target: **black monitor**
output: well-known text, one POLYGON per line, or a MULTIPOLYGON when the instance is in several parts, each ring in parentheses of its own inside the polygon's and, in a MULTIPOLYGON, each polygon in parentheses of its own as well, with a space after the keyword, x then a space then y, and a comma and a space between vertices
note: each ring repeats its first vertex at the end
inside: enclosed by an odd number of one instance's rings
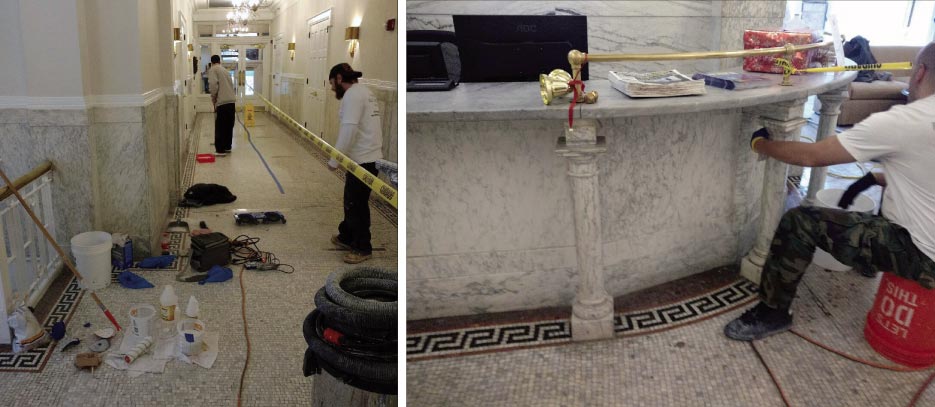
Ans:
MULTIPOLYGON (((514 16, 454 15, 453 19, 462 65, 461 82, 499 82, 538 81, 539 75, 558 68, 572 72, 566 56, 572 48, 587 53, 587 16, 514 16)), ((581 73, 583 81, 588 79, 588 65, 583 65, 581 73)))
POLYGON ((407 41, 407 81, 418 80, 448 79, 448 76, 440 42, 422 41, 407 41))

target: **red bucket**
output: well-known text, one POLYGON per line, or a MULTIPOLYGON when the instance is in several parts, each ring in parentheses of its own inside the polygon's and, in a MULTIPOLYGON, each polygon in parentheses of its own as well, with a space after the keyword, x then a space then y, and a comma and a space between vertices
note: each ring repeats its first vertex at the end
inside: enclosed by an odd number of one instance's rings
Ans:
POLYGON ((200 163, 211 163, 215 162, 215 156, 212 154, 197 154, 196 156, 196 160, 200 163))
POLYGON ((935 290, 928 290, 913 281, 899 277, 892 273, 883 274, 873 307, 868 314, 864 332, 866 339, 873 349, 890 360, 911 367, 924 367, 935 364, 935 307, 935 290))

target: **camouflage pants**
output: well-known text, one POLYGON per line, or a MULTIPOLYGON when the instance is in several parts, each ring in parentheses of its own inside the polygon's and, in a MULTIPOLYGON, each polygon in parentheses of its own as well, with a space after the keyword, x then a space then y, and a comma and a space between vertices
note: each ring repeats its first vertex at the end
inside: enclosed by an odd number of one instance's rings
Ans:
POLYGON ((892 272, 904 278, 914 280, 924 287, 930 289, 935 287, 935 263, 915 246, 907 230, 880 216, 851 212, 835 209, 811 207, 797 207, 787 212, 783 217, 775 233, 761 276, 761 301, 774 308, 789 309, 798 285, 807 267, 811 262, 815 248, 818 247, 833 255, 841 263, 864 270, 892 272))

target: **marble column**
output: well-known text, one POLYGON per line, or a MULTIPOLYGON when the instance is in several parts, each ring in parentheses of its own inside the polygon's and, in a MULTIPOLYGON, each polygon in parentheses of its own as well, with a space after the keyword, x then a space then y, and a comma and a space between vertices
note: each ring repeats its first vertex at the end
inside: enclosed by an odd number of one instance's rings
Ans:
MULTIPOLYGON (((849 95, 846 88, 840 88, 817 96, 821 104, 819 115, 819 123, 815 141, 816 143, 832 135, 836 134, 835 131, 838 117, 840 113, 840 105, 847 99, 849 95)), ((824 187, 827 171, 827 167, 811 168, 807 195, 804 203, 808 205, 815 205, 817 192, 824 187)))
POLYGON ((597 122, 581 120, 574 129, 566 129, 564 137, 559 138, 555 151, 567 159, 567 173, 571 181, 574 206, 577 263, 579 276, 571 320, 573 341, 580 341, 610 338, 614 337, 613 320, 613 298, 606 292, 603 264, 600 205, 597 156, 606 151, 604 137, 597 137, 597 122))
MULTIPOLYGON (((767 159, 761 197, 757 236, 753 249, 744 257, 741 263, 741 275, 746 278, 758 284, 760 280, 760 273, 765 262, 773 235, 784 212, 785 200, 787 193, 786 183, 789 165, 774 159, 767 159)), ((760 115, 764 125, 770 133, 770 139, 777 141, 797 141, 802 127, 806 124, 806 120, 801 117, 803 110, 804 99, 778 104, 760 111, 760 115)))

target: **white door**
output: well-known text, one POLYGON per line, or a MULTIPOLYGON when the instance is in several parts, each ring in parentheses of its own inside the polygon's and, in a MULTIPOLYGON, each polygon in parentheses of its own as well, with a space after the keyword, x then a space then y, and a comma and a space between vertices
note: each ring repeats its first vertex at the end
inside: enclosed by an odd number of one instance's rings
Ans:
POLYGON ((273 104, 277 106, 281 106, 280 101, 281 87, 280 83, 282 74, 283 56, 283 35, 279 34, 275 39, 273 45, 273 54, 271 63, 272 81, 271 91, 270 93, 273 104))
POLYGON ((325 99, 330 91, 327 76, 327 61, 329 40, 331 28, 330 23, 331 11, 329 10, 314 17, 308 21, 307 62, 307 82, 304 100, 303 123, 306 128, 318 136, 322 136, 322 131, 324 127, 324 121, 325 99))
POLYGON ((249 103, 257 106, 261 100, 255 96, 263 93, 263 61, 262 54, 264 50, 261 43, 254 45, 230 45, 221 49, 222 64, 230 73, 238 99, 238 109, 242 109, 241 103, 249 103))

